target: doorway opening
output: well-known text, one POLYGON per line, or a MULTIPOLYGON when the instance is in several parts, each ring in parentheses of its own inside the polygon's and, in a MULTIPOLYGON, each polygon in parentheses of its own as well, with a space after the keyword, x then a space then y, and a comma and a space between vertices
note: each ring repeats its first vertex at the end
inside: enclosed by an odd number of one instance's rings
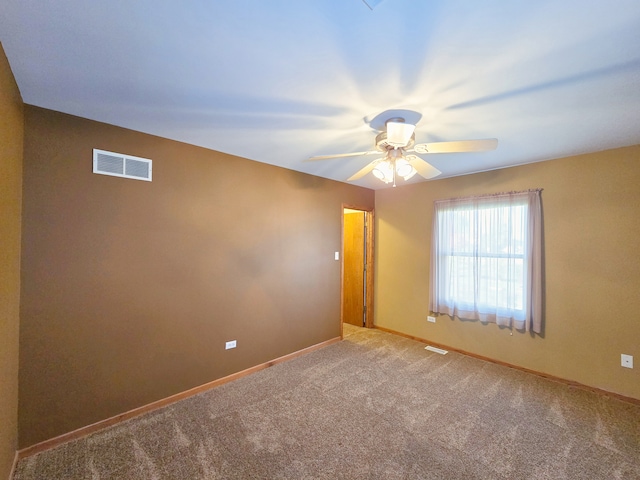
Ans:
POLYGON ((373 314, 373 306, 374 270, 373 266, 374 236, 374 212, 365 208, 347 205, 343 205, 342 240, 342 251, 341 328, 345 323, 359 327, 373 328, 374 323, 373 314))

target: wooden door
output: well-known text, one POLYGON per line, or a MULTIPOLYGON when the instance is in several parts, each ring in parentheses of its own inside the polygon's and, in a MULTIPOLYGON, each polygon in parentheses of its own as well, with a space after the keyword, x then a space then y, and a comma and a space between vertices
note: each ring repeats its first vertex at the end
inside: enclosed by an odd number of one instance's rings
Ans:
POLYGON ((358 212, 344 213, 344 251, 343 308, 343 322, 358 326, 364 326, 365 300, 365 212, 358 212))

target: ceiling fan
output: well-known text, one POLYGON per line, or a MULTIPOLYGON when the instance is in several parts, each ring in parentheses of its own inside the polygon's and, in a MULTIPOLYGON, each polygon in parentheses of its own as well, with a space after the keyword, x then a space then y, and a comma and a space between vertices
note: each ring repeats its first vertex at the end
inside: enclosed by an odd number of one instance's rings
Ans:
POLYGON ((411 179, 416 173, 426 179, 434 178, 442 173, 440 171, 413 153, 422 154, 474 152, 490 151, 497 148, 498 140, 494 138, 488 139, 425 143, 415 145, 415 124, 406 122, 404 117, 395 116, 386 119, 380 133, 375 138, 375 150, 332 155, 323 155, 311 157, 307 161, 314 161, 355 156, 372 155, 383 155, 370 163, 346 180, 354 181, 371 172, 379 179, 386 183, 392 183, 396 187, 396 176, 402 177, 405 181, 411 179))

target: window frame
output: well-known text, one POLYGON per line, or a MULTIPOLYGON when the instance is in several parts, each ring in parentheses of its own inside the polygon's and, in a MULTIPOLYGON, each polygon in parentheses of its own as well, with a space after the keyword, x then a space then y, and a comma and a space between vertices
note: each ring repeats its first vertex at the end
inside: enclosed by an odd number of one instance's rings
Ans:
MULTIPOLYGON (((513 192, 439 200, 434 201, 432 232, 431 261, 431 278, 429 308, 431 312, 497 324, 540 333, 542 326, 542 267, 541 214, 540 189, 521 192, 513 192), (478 220, 483 213, 489 220, 507 222, 509 229, 518 228, 518 233, 509 232, 507 243, 501 238, 500 246, 508 251, 493 250, 480 241, 491 237, 480 231, 480 224, 492 230, 497 228, 486 219, 478 220), (467 233, 472 232, 462 249, 453 229, 464 230, 455 221, 456 212, 468 216, 467 233), (471 259, 472 274, 463 277, 454 278, 456 267, 450 264, 464 258, 471 259), (493 259, 494 276, 480 285, 479 277, 480 263, 485 259, 493 259), (507 267, 498 265, 499 259, 507 259, 507 267), (525 207, 521 213, 513 212, 514 207, 525 207), (467 287, 463 295, 453 290, 467 287), (477 294, 481 287, 485 288, 483 298, 477 294), (441 234, 448 235, 446 240, 441 239, 441 234), (515 281, 515 291, 509 292, 515 281), (489 290, 487 285, 491 285, 495 290, 489 290), (515 274, 521 267, 522 273, 515 274), (514 222, 514 215, 519 216, 514 222), (495 302, 491 304, 493 295, 495 302)), ((506 230, 503 225, 502 237, 506 230)))

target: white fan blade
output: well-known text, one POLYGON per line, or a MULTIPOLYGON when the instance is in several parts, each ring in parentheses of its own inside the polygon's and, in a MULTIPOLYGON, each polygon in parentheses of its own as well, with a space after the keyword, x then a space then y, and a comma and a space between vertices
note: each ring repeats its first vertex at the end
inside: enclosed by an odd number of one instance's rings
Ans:
POLYGON ((442 173, 437 169, 419 157, 415 155, 406 155, 405 158, 416 170, 419 175, 426 179, 434 178, 442 173))
POLYGON ((497 148, 498 140, 494 138, 490 139, 472 140, 444 142, 436 142, 424 144, 418 144, 414 146, 412 150, 419 154, 434 153, 448 153, 471 152, 478 152, 494 150, 497 148))
POLYGON ((382 155, 381 151, 367 151, 363 152, 358 152, 341 154, 329 155, 325 155, 315 156, 310 158, 304 161, 314 161, 330 159, 336 158, 340 158, 366 155, 377 154, 382 155))
POLYGON ((346 180, 349 181, 353 181, 357 180, 361 178, 373 170, 375 166, 378 162, 378 160, 374 160, 374 161, 370 163, 346 180))

